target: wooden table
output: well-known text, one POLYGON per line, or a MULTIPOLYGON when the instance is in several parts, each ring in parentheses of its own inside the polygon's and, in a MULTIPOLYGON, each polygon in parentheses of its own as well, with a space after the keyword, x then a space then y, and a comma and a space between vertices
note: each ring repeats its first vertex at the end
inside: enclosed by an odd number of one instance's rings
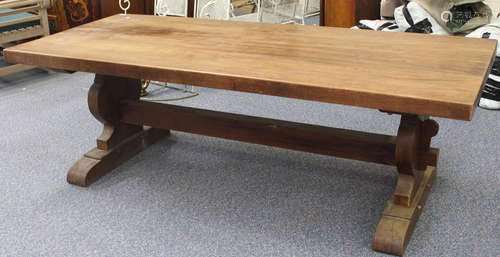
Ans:
POLYGON ((88 100, 90 111, 104 126, 102 135, 97 138, 97 147, 86 154, 70 170, 67 178, 70 183, 87 186, 151 144, 169 134, 169 129, 297 150, 395 166, 399 176, 393 198, 387 204, 376 232, 373 246, 375 250, 402 255, 434 181, 440 150, 430 147, 431 138, 438 133, 438 124, 428 116, 434 116, 469 121, 472 117, 478 96, 491 67, 497 42, 489 40, 402 33, 391 33, 333 28, 251 23, 137 15, 116 15, 53 35, 4 50, 6 61, 53 68, 96 73, 95 80, 89 91, 88 100), (139 100, 141 79, 147 79, 239 91, 371 108, 402 115, 397 136, 384 135, 326 127, 149 102, 139 100), (258 67, 253 69, 234 69, 234 67, 258 67))

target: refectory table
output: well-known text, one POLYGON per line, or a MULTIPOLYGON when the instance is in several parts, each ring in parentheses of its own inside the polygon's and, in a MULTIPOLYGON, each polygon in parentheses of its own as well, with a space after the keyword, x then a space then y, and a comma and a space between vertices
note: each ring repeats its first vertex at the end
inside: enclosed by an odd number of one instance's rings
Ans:
POLYGON ((116 15, 7 49, 3 52, 7 61, 58 69, 91 72, 96 74, 94 83, 89 90, 88 101, 90 111, 104 126, 103 132, 97 139, 97 147, 86 154, 70 168, 67 178, 70 183, 87 186, 156 141, 169 134, 169 129, 352 159, 396 166, 398 173, 398 180, 393 197, 387 204, 374 236, 373 249, 399 255, 403 254, 434 181, 440 150, 430 147, 431 138, 438 133, 438 123, 428 117, 432 116, 471 121, 479 94, 491 67, 497 43, 491 40, 412 34, 353 30, 334 28, 206 20, 138 15, 116 15), (384 112, 400 114, 401 119, 397 136, 392 136, 341 129, 150 102, 140 101, 141 78, 207 87, 378 109, 384 112))

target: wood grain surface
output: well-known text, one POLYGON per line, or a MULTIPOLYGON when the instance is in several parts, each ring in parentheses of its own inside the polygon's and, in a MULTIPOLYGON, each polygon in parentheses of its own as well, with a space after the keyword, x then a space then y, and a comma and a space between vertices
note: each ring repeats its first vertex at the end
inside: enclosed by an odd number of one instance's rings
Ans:
POLYGON ((372 20, 380 18, 380 0, 352 0, 348 1, 342 0, 320 0, 320 26, 340 27, 349 28, 355 25, 360 20, 365 19, 372 20))
POLYGON ((169 104, 127 100, 121 102, 120 110, 122 123, 140 126, 144 125, 156 128, 179 131, 239 141, 283 148, 364 161, 392 165, 396 165, 395 155, 396 143, 395 137, 385 135, 318 126, 280 120, 271 119, 221 112, 178 106, 169 104))
POLYGON ((490 40, 402 33, 393 33, 321 27, 206 20, 174 17, 158 17, 143 15, 115 15, 47 37, 4 50, 5 59, 9 62, 88 72, 132 78, 140 78, 295 98, 379 109, 395 112, 436 116, 464 120, 471 120, 478 96, 491 67, 497 42, 490 40))
POLYGON ((356 25, 356 1, 329 0, 324 0, 324 8, 322 9, 324 17, 324 22, 322 25, 326 26, 335 27, 342 27, 347 28, 356 25))

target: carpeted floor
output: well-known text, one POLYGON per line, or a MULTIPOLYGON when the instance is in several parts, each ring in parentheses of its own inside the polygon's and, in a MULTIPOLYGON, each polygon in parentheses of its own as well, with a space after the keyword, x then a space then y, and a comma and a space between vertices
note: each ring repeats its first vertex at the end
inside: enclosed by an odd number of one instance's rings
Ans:
MULTIPOLYGON (((0 78, 0 256, 386 256, 371 250, 372 239, 386 201, 391 197, 396 181, 395 168, 391 167, 175 132, 170 137, 155 144, 87 189, 65 183, 66 172, 73 163, 94 146, 102 126, 90 115, 86 102, 87 91, 94 77, 90 74, 84 73, 46 75, 43 71, 34 70, 0 78)), ((499 192, 500 112, 478 109, 471 123, 437 118, 441 128, 432 146, 442 148, 437 180, 406 252, 406 256, 500 256, 500 235, 498 214, 499 192)), ((184 105, 287 120, 390 134, 396 134, 399 116, 367 109, 194 87, 201 95, 178 103, 184 105)), ((174 90, 162 90, 161 94, 169 96, 174 90)))

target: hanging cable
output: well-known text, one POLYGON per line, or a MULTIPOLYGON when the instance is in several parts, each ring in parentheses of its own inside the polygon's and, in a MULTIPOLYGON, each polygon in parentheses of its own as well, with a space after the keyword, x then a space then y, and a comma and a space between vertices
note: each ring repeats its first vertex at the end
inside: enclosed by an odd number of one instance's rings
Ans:
POLYGON ((168 84, 161 84, 155 81, 145 80, 142 85, 141 91, 141 95, 142 97, 140 99, 144 101, 156 102, 173 101, 182 100, 194 97, 199 95, 200 94, 194 91, 192 86, 191 85, 191 90, 185 89, 181 89, 176 87, 168 86, 168 84), (189 93, 189 95, 181 97, 171 98, 152 98, 144 97, 145 96, 162 88, 167 88, 176 90, 181 91, 185 93, 189 93), (160 87, 161 88, 150 90, 152 91, 147 92, 146 90, 151 84, 155 85, 160 87))

